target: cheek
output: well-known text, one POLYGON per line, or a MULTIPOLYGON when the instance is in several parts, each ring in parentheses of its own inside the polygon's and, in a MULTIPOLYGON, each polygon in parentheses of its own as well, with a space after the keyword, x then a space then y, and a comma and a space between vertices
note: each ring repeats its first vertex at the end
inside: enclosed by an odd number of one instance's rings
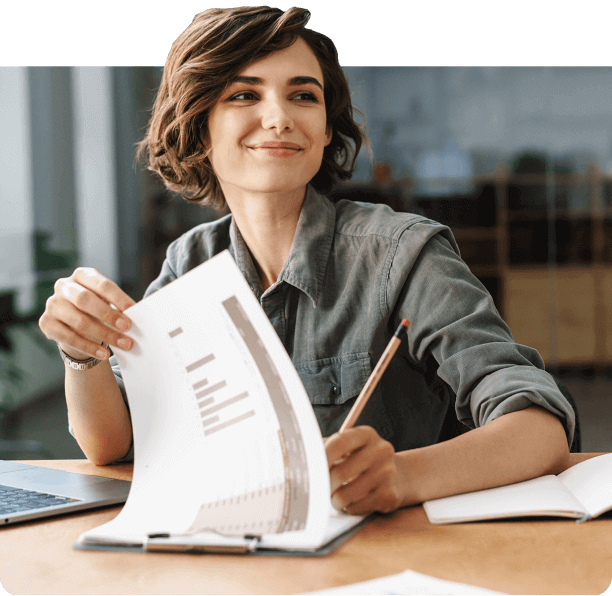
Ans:
POLYGON ((327 119, 325 113, 318 118, 318 121, 316 127, 317 132, 316 136, 319 144, 326 146, 330 143, 332 135, 332 131, 328 128, 327 123, 327 119))
POLYGON ((228 168, 235 168, 241 147, 240 142, 240 136, 226 126, 222 130, 212 128, 209 132, 210 141, 207 147, 209 151, 208 156, 210 162, 213 169, 217 175, 226 175, 228 168))
POLYGON ((248 123, 245 118, 238 114, 220 112, 209 119, 208 128, 210 141, 208 146, 213 150, 222 150, 225 148, 238 145, 248 130, 248 123))

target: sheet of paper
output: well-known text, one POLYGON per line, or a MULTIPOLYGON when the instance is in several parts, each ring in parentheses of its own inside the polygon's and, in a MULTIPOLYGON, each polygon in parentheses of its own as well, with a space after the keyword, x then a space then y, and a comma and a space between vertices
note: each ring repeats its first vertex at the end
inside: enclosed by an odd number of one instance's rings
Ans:
MULTIPOLYGON (((333 508, 330 502, 330 513, 323 538, 318 544, 314 544, 310 546, 310 550, 315 550, 320 546, 329 542, 335 538, 343 534, 361 522, 365 516, 359 516, 349 515, 333 508)), ((283 535, 266 535, 261 542, 261 547, 266 548, 282 548, 285 550, 295 550, 300 551, 309 550, 302 545, 295 542, 291 544, 283 543, 283 535)))
POLYGON ((126 311, 133 322, 131 333, 136 345, 130 352, 116 351, 128 395, 134 435, 135 454, 133 482, 129 498, 117 518, 91 533, 101 536, 123 535, 127 538, 154 532, 185 534, 209 531, 230 535, 283 533, 282 543, 317 544, 324 535, 330 511, 328 470, 322 439, 309 399, 288 355, 229 252, 225 251, 184 275, 126 311))
POLYGON ((364 595, 368 594, 385 595, 421 595, 488 594, 500 594, 500 593, 465 584, 446 581, 412 571, 407 569, 405 572, 396 575, 388 576, 369 581, 356 583, 341 587, 312 592, 310 594, 347 594, 364 595))

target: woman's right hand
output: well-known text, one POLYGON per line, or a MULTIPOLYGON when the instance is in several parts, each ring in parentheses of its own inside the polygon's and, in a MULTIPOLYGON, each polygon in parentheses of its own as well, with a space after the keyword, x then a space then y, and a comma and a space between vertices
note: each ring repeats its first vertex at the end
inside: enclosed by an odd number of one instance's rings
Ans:
POLYGON ((85 359, 89 357, 105 359, 110 356, 109 351, 100 344, 104 343, 126 350, 131 349, 134 341, 123 333, 129 330, 132 322, 121 312, 136 303, 113 282, 92 268, 78 267, 70 277, 57 280, 54 287, 54 294, 47 300, 45 310, 39 321, 39 326, 46 338, 58 342, 62 350, 75 359, 85 359))

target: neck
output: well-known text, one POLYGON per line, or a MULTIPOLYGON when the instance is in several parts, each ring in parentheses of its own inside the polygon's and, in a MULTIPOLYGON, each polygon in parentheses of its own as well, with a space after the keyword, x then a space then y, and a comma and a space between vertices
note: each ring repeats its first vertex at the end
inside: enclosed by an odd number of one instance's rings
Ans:
POLYGON ((306 189, 302 188, 295 191, 280 193, 252 193, 224 192, 228 204, 238 227, 252 255, 263 291, 276 282, 288 256, 294 237, 306 189))

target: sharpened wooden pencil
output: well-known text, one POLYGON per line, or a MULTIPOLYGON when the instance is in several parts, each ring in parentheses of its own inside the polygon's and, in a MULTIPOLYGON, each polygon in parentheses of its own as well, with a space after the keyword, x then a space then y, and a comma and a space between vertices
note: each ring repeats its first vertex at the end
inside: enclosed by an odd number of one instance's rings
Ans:
POLYGON ((406 332, 411 322, 403 318, 394 335, 385 349, 379 360, 342 425, 339 432, 341 432, 353 426, 385 371, 389 363, 393 357, 403 338, 408 333, 406 332))

